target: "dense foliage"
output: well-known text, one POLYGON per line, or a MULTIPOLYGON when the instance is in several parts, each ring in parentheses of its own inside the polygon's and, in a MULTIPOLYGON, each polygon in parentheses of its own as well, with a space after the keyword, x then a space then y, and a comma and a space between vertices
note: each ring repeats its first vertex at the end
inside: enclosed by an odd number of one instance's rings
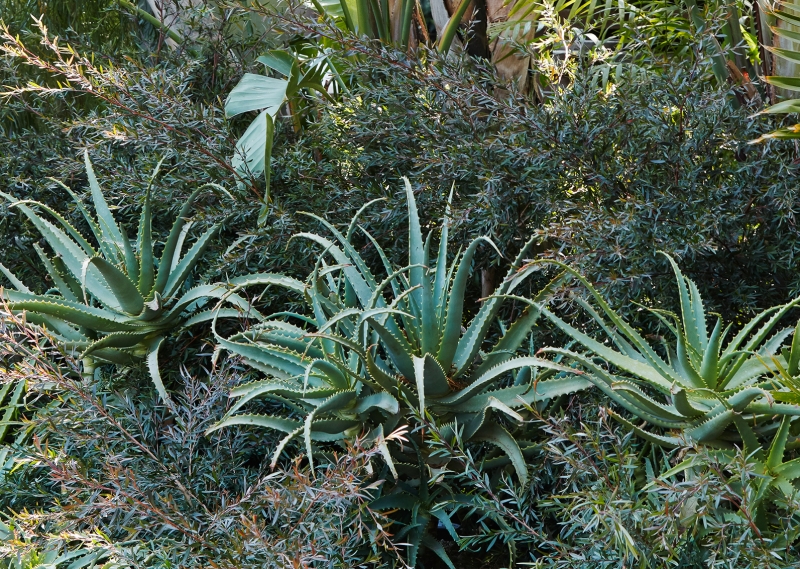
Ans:
POLYGON ((800 351, 796 148, 790 139, 796 101, 779 102, 798 82, 790 41, 800 38, 794 6, 742 2, 638 0, 608 8, 594 2, 386 1, 267 2, 150 0, 0 0, 0 252, 0 568, 265 567, 653 567, 786 568, 800 565, 800 351))

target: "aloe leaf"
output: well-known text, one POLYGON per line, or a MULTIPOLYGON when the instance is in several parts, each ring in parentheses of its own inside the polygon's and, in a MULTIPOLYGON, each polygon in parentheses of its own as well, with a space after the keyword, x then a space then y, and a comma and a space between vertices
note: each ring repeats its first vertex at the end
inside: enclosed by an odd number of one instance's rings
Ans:
POLYGON ((684 446, 684 441, 677 437, 662 436, 645 430, 633 424, 629 421, 610 409, 605 410, 614 419, 628 428, 635 433, 641 438, 657 445, 672 448, 680 448, 684 446))
MULTIPOLYGON (((53 283, 64 298, 73 302, 78 302, 78 297, 72 292, 72 288, 67 283, 41 248, 38 243, 34 243, 33 246, 47 273, 53 281, 53 283)), ((31 292, 26 289, 24 291, 17 286, 16 288, 22 292, 31 292)), ((4 267, 0 267, 1 271, 4 267)))
POLYGON ((492 350, 470 376, 466 383, 470 383, 488 369, 512 357, 525 339, 529 337, 530 332, 540 316, 540 304, 546 300, 557 286, 563 282, 565 273, 561 273, 553 279, 543 288, 537 294, 531 301, 523 299, 528 304, 523 312, 513 323, 492 350))
POLYGON ((426 396, 437 398, 450 392, 446 375, 437 361, 430 354, 426 354, 422 357, 413 357, 414 374, 419 400, 419 406, 420 413, 424 413, 425 409, 425 400, 426 396))
MULTIPOLYGON (((704 353, 705 344, 707 340, 705 332, 705 326, 704 313, 698 320, 696 311, 698 307, 694 305, 695 296, 694 293, 696 288, 692 282, 683 275, 674 259, 666 253, 661 252, 668 260, 673 269, 678 286, 684 334, 690 349, 689 356, 691 361, 693 355, 704 353), (691 297, 689 287, 693 287, 691 297)), ((699 308, 702 314, 702 303, 699 308)), ((699 301, 699 292, 696 297, 699 301)))
POLYGON ((366 355, 367 370, 372 380, 379 385, 390 394, 398 395, 400 391, 406 398, 410 398, 412 394, 409 389, 404 389, 400 379, 392 376, 380 368, 376 363, 370 350, 366 355))
POLYGON ((79 326, 83 326, 91 330, 95 330, 104 332, 131 331, 142 330, 142 325, 136 324, 120 314, 94 307, 46 296, 28 295, 11 291, 6 291, 11 310, 25 310, 55 317, 79 326))
MULTIPOLYGON (((76 277, 80 277, 84 270, 84 265, 89 259, 84 250, 62 231, 48 221, 43 219, 29 208, 22 206, 20 208, 34 225, 53 250, 61 259, 69 271, 76 277)), ((94 267, 90 267, 85 276, 85 284, 90 293, 102 303, 112 309, 122 309, 114 295, 107 287, 105 282, 94 267)))
POLYGON ((472 438, 473 441, 487 441, 497 446, 508 455, 516 472, 522 484, 526 485, 529 481, 526 463, 518 444, 510 434, 503 427, 496 423, 490 423, 483 426, 472 438))
POLYGON ((90 189, 95 210, 97 214, 97 223, 100 229, 102 235, 101 244, 109 245, 113 244, 114 258, 121 262, 124 258, 124 238, 110 210, 101 190, 95 174, 87 150, 84 154, 84 158, 90 189))
MULTIPOLYGON (((73 240, 78 243, 85 253, 90 256, 95 255, 96 252, 89 242, 60 214, 48 206, 39 202, 32 200, 18 200, 12 196, 0 191, 0 195, 10 202, 9 207, 16 207, 22 211, 27 217, 33 221, 33 216, 39 217, 33 210, 23 204, 31 204, 47 212, 54 218, 55 218, 73 240)), ((92 224, 93 222, 87 211, 85 214, 92 224)), ((58 182, 63 187, 67 187, 58 182)), ((83 207, 81 203, 79 207, 83 207)))
MULTIPOLYGON (((215 224, 204 233, 193 245, 177 265, 174 271, 170 271, 163 295, 166 298, 171 298, 178 290, 189 275, 207 247, 210 240, 215 236, 219 229, 219 224, 215 224)), ((166 270, 169 265, 164 268, 166 270)))
POLYGON ((780 415, 795 416, 800 416, 800 405, 756 401, 751 403, 744 409, 743 413, 762 414, 770 416, 780 415))
POLYGON ((679 332, 676 336, 676 357, 674 363, 674 367, 684 381, 680 384, 685 387, 703 388, 707 386, 704 380, 695 368, 690 360, 686 336, 679 332))
POLYGON ((303 237, 316 242, 323 246, 328 254, 333 256, 336 262, 344 266, 343 270, 363 306, 367 304, 372 294, 372 289, 374 285, 369 285, 361 273, 348 256, 330 240, 312 233, 298 233, 297 237, 303 237))
POLYGON ((788 362, 787 371, 790 377, 795 378, 800 372, 800 319, 794 330, 794 332, 790 350, 790 354, 788 362))
POLYGON ((685 431, 687 436, 699 442, 707 443, 713 441, 718 438, 729 425, 733 422, 735 411, 731 409, 727 409, 710 418, 706 421, 695 427, 685 431))
POLYGON ((705 348, 699 372, 699 374, 709 389, 715 390, 718 378, 718 367, 722 325, 722 321, 719 317, 705 348))
POLYGON ((284 397, 295 402, 296 406, 301 409, 304 414, 309 411, 308 407, 316 401, 323 401, 341 391, 333 387, 306 389, 301 385, 288 381, 265 380, 245 385, 231 393, 231 397, 239 397, 235 404, 229 409, 227 415, 231 416, 238 411, 246 404, 256 398, 265 397, 269 398, 284 397))
POLYGON ((692 404, 688 397, 687 392, 684 388, 679 387, 673 391, 672 396, 673 405, 678 412, 685 417, 694 418, 704 415, 709 410, 699 409, 692 404))
POLYGON ((144 307, 144 301, 136 286, 126 275, 115 266, 101 257, 93 257, 88 260, 88 264, 96 267, 115 296, 119 305, 125 313, 132 315, 139 315, 142 311, 144 307))
POLYGON ((159 263, 159 271, 154 285, 154 289, 162 293, 168 288, 167 283, 171 274, 177 266, 178 260, 180 256, 180 246, 186 225, 189 213, 198 195, 207 186, 202 186, 194 191, 190 195, 184 202, 174 222, 169 235, 165 243, 159 263))
MULTIPOLYGON (((441 543, 433 537, 427 533, 423 533, 421 540, 421 544, 425 547, 433 552, 445 565, 449 569, 455 569, 455 567, 450 559, 441 543)), ((467 4, 469 0, 464 0, 467 4)))
POLYGON ((427 263, 418 212, 413 190, 407 177, 403 177, 405 189, 409 221, 409 253, 410 279, 411 287, 419 287, 412 293, 416 303, 420 307, 421 317, 421 354, 433 353, 438 349, 439 335, 435 317, 435 308, 430 279, 427 275, 427 263))
POLYGON ((466 423, 462 434, 464 441, 469 441, 473 436, 484 424, 491 409, 497 410, 505 414, 515 420, 521 422, 523 421, 523 417, 502 401, 493 395, 489 395, 480 411, 473 416, 471 420, 466 421, 463 415, 457 417, 458 423, 466 423))
POLYGON ((370 320, 372 328, 377 332, 384 344, 386 350, 400 374, 409 379, 415 377, 415 365, 412 359, 413 355, 411 347, 405 339, 396 336, 372 317, 370 320))
POLYGON ((573 339, 577 341, 603 359, 649 383, 653 386, 665 393, 669 393, 673 382, 680 380, 676 377, 664 377, 659 371, 648 364, 643 363, 639 360, 628 357, 598 342, 565 322, 546 309, 542 308, 542 313, 546 316, 559 328, 573 339))
MULTIPOLYGON (((374 289, 377 283, 367 264, 349 240, 337 229, 333 225, 323 218, 312 213, 300 212, 320 222, 334 235, 346 254, 346 257, 341 257, 334 255, 338 263, 345 265, 354 265, 363 278, 364 281, 368 284, 370 289, 374 289)), ((363 307, 365 300, 359 293, 359 298, 363 307)), ((355 287, 355 283, 351 283, 355 287)))
POLYGON ((233 308, 216 308, 199 312, 195 314, 181 324, 181 328, 188 328, 196 324, 210 321, 216 318, 239 318, 243 316, 242 312, 233 308))
POLYGON ((446 301, 448 282, 447 252, 449 236, 451 209, 455 184, 453 182, 447 202, 444 218, 442 224, 442 230, 439 243, 436 268, 433 287, 433 303, 440 331, 444 329, 443 315, 446 301))
POLYGON ((774 468, 774 472, 784 477, 789 480, 795 480, 800 477, 800 458, 780 464, 774 468))
POLYGON ((571 375, 567 377, 536 382, 531 384, 510 386, 492 391, 487 391, 472 397, 463 402, 447 407, 447 410, 457 413, 476 413, 484 409, 489 402, 489 398, 494 398, 510 408, 518 408, 524 406, 529 406, 537 402, 544 401, 564 395, 568 395, 592 387, 593 383, 580 376, 571 375))
POLYGON ((763 460, 764 453, 755 432, 747 420, 740 415, 734 415, 734 424, 735 424, 744 444, 744 451, 749 456, 753 456, 759 460, 763 460))
POLYGON ((757 387, 749 387, 736 392, 727 399, 727 405, 735 411, 738 412, 742 412, 751 402, 760 397, 763 397, 769 400, 770 396, 768 392, 761 388, 757 387))
POLYGON ((109 348, 126 349, 135 347, 143 342, 146 338, 154 333, 152 330, 138 332, 113 332, 90 344, 81 355, 83 357, 89 356, 96 351, 105 348, 109 348))
POLYGON ((590 372, 581 377, 591 382, 611 399, 635 415, 655 425, 667 428, 685 428, 691 424, 685 420, 678 421, 665 418, 661 415, 654 415, 646 408, 629 398, 622 397, 620 393, 611 386, 616 383, 620 382, 621 378, 608 373, 587 356, 569 350, 556 348, 548 348, 543 351, 562 355, 578 363, 590 372))
POLYGON ((340 390, 350 388, 347 378, 336 365, 323 359, 315 359, 307 366, 304 375, 304 387, 307 386, 313 370, 317 367, 330 385, 334 388, 340 390))
POLYGON ((35 312, 25 312, 26 320, 32 324, 45 327, 54 335, 55 339, 63 343, 66 349, 74 349, 74 345, 81 344, 89 339, 79 331, 78 326, 62 319, 45 315, 35 312))
POLYGON ((155 280, 152 235, 152 227, 150 193, 149 186, 145 194, 145 200, 143 209, 141 213, 137 236, 137 241, 139 253, 139 279, 138 286, 140 293, 144 298, 148 298, 153 288, 155 280))
MULTIPOLYGON (((756 379, 777 370, 779 364, 786 364, 782 356, 776 356, 775 359, 755 356, 744 361, 733 376, 724 383, 724 388, 731 390, 740 388, 749 384, 756 379)), ((722 389, 723 385, 719 385, 717 389, 722 389)))
POLYGON ((380 409, 390 416, 399 413, 399 403, 392 395, 386 392, 380 392, 365 397, 359 400, 353 410, 357 414, 365 413, 374 409, 380 409))
POLYGON ((783 463, 783 458, 788 437, 790 424, 790 419, 788 416, 784 416, 768 452, 766 463, 767 467, 771 470, 774 469, 783 463))
POLYGON ((648 396, 634 384, 623 380, 619 380, 612 383, 612 388, 634 404, 642 407, 649 413, 655 416, 661 417, 663 421, 685 421, 684 417, 678 412, 654 400, 648 396))
MULTIPOLYGON (((596 309, 589 304, 585 299, 578 297, 575 300, 600 326, 617 347, 620 352, 627 356, 647 364, 647 360, 629 343, 612 329, 606 322, 596 309)), ((677 334, 677 330, 660 314, 656 312, 656 316, 672 331, 677 334)))
POLYGON ((400 491, 377 498, 369 503, 370 508, 376 511, 397 509, 410 511, 418 502, 419 498, 409 493, 400 491))
POLYGON ((334 394, 320 404, 306 416, 304 423, 304 428, 303 433, 309 466, 313 472, 313 456, 311 442, 311 430, 313 421, 316 415, 330 411, 340 411, 349 409, 356 398, 356 391, 349 390, 334 394))
MULTIPOLYGON (((18 279, 14 273, 7 268, 0 262, 0 272, 2 272, 11 283, 12 285, 17 291, 30 294, 35 294, 22 283, 23 282, 18 279)), ((41 249, 36 246, 37 252, 41 249)), ((73 298, 72 300, 77 300, 73 298)))
POLYGON ((528 366, 538 368, 550 369, 581 375, 579 371, 550 361, 535 357, 515 357, 488 370, 471 384, 461 390, 439 400, 438 404, 456 405, 465 401, 471 397, 480 393, 485 389, 488 384, 498 377, 513 370, 528 366))
POLYGON ((458 268, 455 274, 449 295, 449 300, 447 304, 446 318, 437 359, 441 364, 443 368, 448 369, 452 366, 461 335, 465 292, 471 268, 471 262, 478 245, 483 238, 477 238, 471 242, 460 259, 458 268))
POLYGON ((301 432, 303 427, 302 423, 296 420, 262 415, 237 415, 235 416, 227 417, 206 430, 206 435, 225 427, 237 425, 253 425, 268 428, 286 433, 297 433, 301 432))
POLYGON ((749 353, 754 351, 764 342, 771 331, 785 314, 800 302, 800 296, 781 306, 766 310, 757 316, 741 330, 726 348, 727 362, 731 362, 726 374, 719 384, 717 389, 723 389, 729 386, 737 376, 740 369, 748 359, 749 353), (742 347, 738 354, 736 352, 747 337, 761 320, 771 312, 775 313, 761 327, 742 347))
MULTIPOLYGON (((363 227, 359 226, 359 228, 362 232, 371 242, 376 249, 378 253, 387 275, 395 273, 391 264, 385 252, 374 237, 367 231, 363 227)), ((400 293, 396 281, 393 279, 391 282, 393 293, 396 298, 400 293)), ((400 271, 404 271, 408 268, 405 268, 400 271)))
POLYGON ((146 342, 147 350, 147 355, 146 359, 149 372, 154 385, 162 400, 166 403, 170 403, 170 399, 162 380, 160 373, 158 362, 158 351, 164 339, 163 335, 158 337, 153 338, 146 342))

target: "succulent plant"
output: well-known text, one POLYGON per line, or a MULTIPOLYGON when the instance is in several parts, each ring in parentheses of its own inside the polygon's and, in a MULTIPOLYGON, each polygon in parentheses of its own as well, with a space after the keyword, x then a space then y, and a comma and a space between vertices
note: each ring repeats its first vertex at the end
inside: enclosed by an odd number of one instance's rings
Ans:
MULTIPOLYGON (((289 441, 300 436, 311 460, 315 442, 338 441, 367 431, 377 441, 409 417, 412 406, 419 415, 430 414, 438 424, 462 430, 464 441, 488 441, 507 454, 522 482, 527 480, 527 466, 518 444, 502 423, 522 421, 521 411, 533 403, 587 387, 591 384, 555 362, 517 354, 540 314, 536 304, 527 308, 490 349, 483 351, 503 298, 487 298, 467 327, 462 330, 466 287, 475 251, 486 238, 472 240, 451 266, 447 264, 449 222, 446 214, 434 267, 430 266, 431 235, 424 241, 411 184, 405 180, 409 217, 409 260, 403 268, 393 266, 375 239, 357 225, 358 213, 344 234, 322 218, 308 214, 328 228, 333 240, 312 232, 297 235, 317 243, 324 249, 306 283, 276 275, 274 284, 282 285, 305 299, 307 314, 279 312, 240 334, 218 340, 220 347, 241 357, 247 364, 264 372, 268 378, 234 388, 231 396, 239 399, 214 429, 239 424, 259 425, 287 433, 273 454, 273 464, 289 441), (375 247, 384 265, 386 276, 379 281, 356 249, 352 239, 358 228, 375 247), (295 417, 266 416, 241 413, 246 403, 262 396, 284 403, 295 417)), ((514 274, 527 251, 525 247, 496 294, 510 294, 521 281, 514 274)), ((395 476, 397 451, 382 452, 395 476)), ((548 292, 547 288, 536 299, 540 302, 548 292)))
MULTIPOLYGON (((97 361, 119 364, 127 364, 146 357, 152 378, 159 393, 166 401, 167 395, 157 365, 158 349, 164 337, 182 326, 208 319, 220 313, 208 311, 192 315, 200 304, 212 298, 225 298, 235 306, 246 310, 249 305, 240 297, 231 293, 227 285, 202 285, 186 290, 185 283, 209 242, 219 228, 218 224, 205 231, 183 255, 182 250, 191 225, 187 216, 197 196, 206 186, 200 187, 185 201, 172 228, 156 267, 151 222, 150 185, 146 193, 135 245, 116 221, 103 195, 87 154, 84 159, 96 216, 92 216, 80 199, 68 187, 61 185, 75 200, 97 243, 96 248, 61 215, 48 206, 32 200, 18 200, 4 192, 0 194, 28 218, 52 250, 50 256, 37 244, 33 245, 55 287, 42 294, 35 294, 1 263, 0 269, 15 288, 3 290, 3 297, 12 311, 24 311, 29 322, 45 327, 63 348, 81 355, 85 376, 92 375, 97 361)), ((221 313, 227 316, 231 308, 221 313)))
MULTIPOLYGON (((586 372, 584 376, 620 406, 648 424, 670 431, 664 434, 646 430, 611 411, 612 415, 648 441, 669 447, 680 447, 692 442, 725 448, 742 441, 750 448, 757 449, 759 436, 775 432, 780 416, 800 416, 800 399, 778 372, 784 371, 791 379, 800 372, 800 332, 796 329, 791 347, 782 347, 794 330, 790 327, 771 333, 787 313, 800 302, 800 297, 762 312, 745 325, 727 342, 732 326, 723 327, 722 319, 718 316, 709 331, 707 314, 697 285, 682 274, 674 260, 667 256, 676 275, 681 309, 681 315, 658 309, 650 309, 667 330, 661 346, 652 345, 613 310, 591 284, 573 269, 561 265, 586 287, 600 311, 583 299, 577 300, 608 337, 605 343, 572 326, 542 306, 542 312, 560 329, 584 348, 583 352, 561 348, 547 348, 543 350, 569 359, 586 372)), ((540 263, 535 261, 520 273, 524 274, 540 263)))

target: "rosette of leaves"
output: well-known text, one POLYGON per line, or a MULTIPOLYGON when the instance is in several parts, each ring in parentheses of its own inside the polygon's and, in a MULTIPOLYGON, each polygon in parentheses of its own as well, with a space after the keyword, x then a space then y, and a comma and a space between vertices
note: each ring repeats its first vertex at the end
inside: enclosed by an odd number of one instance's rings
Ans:
POLYGON ((795 377, 800 369, 800 335, 796 330, 791 348, 781 348, 793 331, 791 326, 772 333, 783 317, 800 302, 800 299, 762 311, 732 336, 732 325, 724 326, 720 316, 711 325, 698 289, 694 282, 683 275, 673 259, 667 256, 676 275, 681 311, 680 315, 665 310, 651 309, 667 331, 659 346, 652 345, 616 313, 589 282, 574 270, 561 265, 584 285, 600 310, 596 310, 587 300, 577 299, 580 304, 605 333, 606 341, 597 340, 544 308, 542 312, 560 329, 586 350, 582 352, 561 348, 547 348, 543 350, 566 357, 588 373, 584 376, 615 402, 646 423, 670 431, 664 435, 645 429, 610 411, 615 418, 649 441, 669 447, 680 447, 693 442, 724 448, 743 441, 752 448, 757 448, 759 435, 775 431, 781 416, 800 416, 800 405, 791 402, 796 396, 778 376, 781 369, 795 377))
MULTIPOLYGON (((87 154, 85 160, 89 184, 95 211, 95 217, 70 189, 61 184, 75 200, 97 243, 96 247, 61 215, 48 206, 32 200, 18 200, 4 192, 0 194, 29 219, 51 250, 50 256, 40 245, 33 245, 55 287, 42 294, 35 294, 1 263, 0 269, 15 288, 3 290, 3 297, 12 311, 24 311, 29 322, 45 327, 62 348, 81 354, 84 376, 92 376, 97 362, 128 364, 146 357, 152 379, 160 395, 166 400, 167 394, 158 370, 158 350, 165 336, 182 326, 211 318, 220 313, 207 311, 193 315, 199 305, 213 298, 225 298, 236 306, 246 309, 248 304, 223 285, 202 285, 186 290, 185 283, 219 226, 215 225, 204 232, 184 254, 184 244, 191 225, 187 217, 194 201, 205 186, 198 188, 185 202, 165 243, 157 266, 151 227, 150 186, 146 193, 135 244, 131 242, 122 226, 118 225, 103 195, 87 154)), ((221 314, 229 315, 228 309, 221 314)))
MULTIPOLYGON (((304 297, 307 313, 277 313, 242 333, 226 338, 218 337, 219 345, 269 377, 234 388, 230 395, 238 400, 215 428, 245 424, 258 425, 287 433, 273 454, 273 465, 289 440, 301 437, 310 461, 318 442, 340 441, 366 432, 381 446, 384 434, 401 424, 414 424, 413 415, 428 416, 439 425, 459 431, 464 441, 488 441, 505 453, 523 482, 528 479, 524 457, 519 445, 503 424, 519 422, 527 405, 591 386, 588 382, 557 363, 517 353, 539 317, 538 303, 528 307, 490 348, 486 349, 490 329, 499 312, 503 294, 510 294, 521 281, 513 275, 529 248, 522 250, 509 276, 498 288, 497 296, 487 299, 463 330, 466 288, 474 255, 483 237, 470 242, 452 264, 448 264, 448 219, 445 215, 437 254, 431 267, 431 233, 423 240, 416 204, 410 184, 406 179, 410 248, 407 266, 393 266, 375 239, 357 224, 359 211, 344 234, 319 216, 308 214, 326 227, 332 239, 312 232, 297 235, 321 245, 323 251, 306 283, 276 276, 276 283, 304 297), (243 414, 244 405, 256 398, 267 398, 284 403, 294 416, 286 417, 243 414), (363 233, 381 257, 386 275, 378 279, 353 244, 356 231, 363 233)), ((382 454, 396 479, 405 456, 382 445, 382 454)), ((407 472, 416 472, 416 455, 411 451, 407 472)), ((550 287, 536 298, 541 302, 550 287)), ((421 439, 414 445, 424 448, 421 439)))

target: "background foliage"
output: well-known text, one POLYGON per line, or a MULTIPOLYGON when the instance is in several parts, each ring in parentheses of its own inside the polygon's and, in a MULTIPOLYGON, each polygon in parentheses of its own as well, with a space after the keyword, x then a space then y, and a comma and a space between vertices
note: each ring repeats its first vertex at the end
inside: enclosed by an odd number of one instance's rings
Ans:
MULTIPOLYGON (((519 1, 516 12, 497 17, 490 2, 479 2, 463 18, 449 56, 420 40, 432 3, 414 8, 410 50, 368 39, 302 5, 209 1, 151 3, 0 0, 0 18, 6 27, 0 57, 0 191, 54 206, 85 232, 79 213, 49 176, 87 196, 82 154, 87 148, 117 219, 132 233, 143 205, 148 173, 165 160, 153 188, 154 232, 163 241, 181 204, 198 186, 211 181, 227 187, 232 197, 199 196, 195 232, 222 223, 191 283, 269 271, 300 277, 311 272, 320 250, 292 235, 322 228, 300 212, 311 211, 341 228, 362 205, 384 197, 360 218, 395 260, 408 252, 402 175, 412 179, 423 230, 438 229, 450 188, 454 187, 451 239, 460 243, 485 234, 501 249, 478 248, 466 296, 475 299, 490 295, 529 236, 539 237, 531 256, 563 260, 584 274, 625 319, 656 340, 664 329, 636 303, 675 310, 674 277, 660 250, 674 256, 708 301, 708 310, 739 326, 752 314, 798 295, 797 147, 783 139, 747 144, 782 125, 782 116, 754 116, 771 94, 758 79, 769 66, 756 10, 746 3, 632 2, 613 11, 563 2, 555 6, 519 1), (264 179, 232 168, 235 146, 254 115, 226 119, 223 102, 245 72, 264 73, 256 58, 274 47, 298 54, 325 52, 331 74, 323 80, 334 101, 301 91, 277 113, 270 202, 265 203, 264 179), (499 57, 510 50, 519 65, 511 76, 499 57), (489 28, 468 24, 485 11, 489 28)), ((141 366, 101 368, 96 382, 81 381, 78 364, 34 330, 4 312, 1 362, 5 429, 0 457, 0 566, 68 565, 78 559, 111 567, 334 567, 403 566, 407 550, 395 536, 412 515, 368 506, 392 484, 370 444, 336 447, 336 457, 313 468, 292 458, 304 450, 289 445, 272 472, 267 465, 278 440, 267 431, 243 428, 204 433, 228 411, 228 391, 255 376, 235 359, 213 366, 209 328, 200 324, 179 335, 161 359, 174 407, 160 404, 141 366)), ((773 495, 776 514, 763 532, 753 522, 764 476, 756 459, 740 451, 727 461, 699 446, 664 452, 608 421, 607 400, 592 392, 559 399, 519 427, 534 478, 523 486, 510 467, 489 470, 479 461, 493 450, 421 415, 414 436, 430 445, 449 468, 428 471, 432 499, 458 527, 428 526, 456 565, 561 567, 790 567, 798 565, 796 500, 773 495), (698 466, 674 475, 664 475, 690 452, 698 466)), ((49 289, 48 275, 32 253, 39 238, 13 209, 0 209, 1 261, 39 292, 49 289)), ((256 298, 265 313, 297 308, 292 298, 270 289, 256 298)), ((582 290, 561 287, 553 306, 582 330, 587 320, 562 301, 582 290)), ((540 322, 529 350, 567 339, 540 322)), ((376 249, 357 236, 358 253, 373 267, 381 266, 376 249)), ((287 407, 264 401, 250 403, 254 413, 284 414, 287 407)), ((521 295, 535 294, 553 274, 534 273, 521 295)), ((509 323, 522 308, 512 302, 499 316, 509 323)), ((419 566, 437 567, 437 556, 422 552, 419 566)), ((791 435, 785 460, 796 457, 797 435, 791 435)), ((497 342, 502 325, 493 323, 486 342, 497 342)), ((466 322, 482 305, 474 300, 465 307, 466 322)), ((426 22, 434 41, 442 28, 426 22)))

